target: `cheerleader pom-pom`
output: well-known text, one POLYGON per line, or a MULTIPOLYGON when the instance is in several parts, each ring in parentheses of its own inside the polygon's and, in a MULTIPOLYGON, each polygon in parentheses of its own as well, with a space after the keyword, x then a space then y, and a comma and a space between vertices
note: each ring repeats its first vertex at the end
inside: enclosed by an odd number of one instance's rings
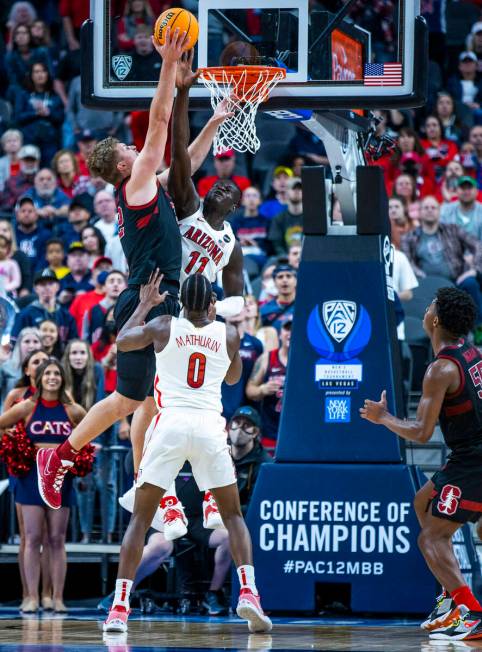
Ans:
POLYGON ((0 458, 4 463, 10 476, 21 477, 27 474, 35 463, 36 455, 36 448, 26 434, 23 425, 17 425, 16 429, 12 432, 4 434, 0 441, 0 458))
POLYGON ((83 477, 87 475, 92 471, 94 460, 95 447, 91 444, 86 444, 79 452, 74 461, 74 465, 70 470, 73 474, 79 477, 83 477))

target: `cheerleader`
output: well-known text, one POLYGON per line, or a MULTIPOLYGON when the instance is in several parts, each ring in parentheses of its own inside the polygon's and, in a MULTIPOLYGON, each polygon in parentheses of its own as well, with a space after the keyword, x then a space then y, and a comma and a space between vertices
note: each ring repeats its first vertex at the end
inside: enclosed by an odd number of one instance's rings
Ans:
MULTIPOLYGON (((71 473, 67 476, 62 489, 62 505, 57 511, 46 507, 38 491, 37 480, 37 468, 35 462, 26 475, 16 479, 16 501, 21 504, 25 536, 24 571, 29 598, 23 609, 24 613, 34 613, 39 607, 40 554, 41 550, 43 523, 46 518, 50 550, 50 565, 53 593, 53 606, 55 611, 61 613, 67 611, 63 601, 63 593, 66 571, 65 537, 73 496, 71 473)), ((66 440, 75 426, 85 417, 85 410, 71 400, 65 389, 65 374, 58 360, 50 358, 38 367, 35 377, 36 392, 33 396, 13 406, 0 417, 0 429, 10 428, 19 422, 24 422, 27 435, 36 447, 55 447, 66 440)))
MULTIPOLYGON (((33 396, 36 390, 34 385, 36 372, 39 365, 48 359, 48 355, 42 350, 32 350, 26 357, 22 364, 22 377, 8 394, 5 400, 4 407, 4 412, 17 403, 33 396)), ((42 609, 47 610, 53 609, 51 594, 49 551, 47 531, 44 524, 44 532, 42 542, 41 567, 42 583, 42 609)), ((21 611, 29 599, 27 586, 25 578, 24 565, 25 538, 24 529, 22 507, 15 499, 15 504, 20 538, 18 559, 22 588, 22 602, 20 606, 21 611)), ((9 475, 9 487, 15 498, 16 476, 9 475)))

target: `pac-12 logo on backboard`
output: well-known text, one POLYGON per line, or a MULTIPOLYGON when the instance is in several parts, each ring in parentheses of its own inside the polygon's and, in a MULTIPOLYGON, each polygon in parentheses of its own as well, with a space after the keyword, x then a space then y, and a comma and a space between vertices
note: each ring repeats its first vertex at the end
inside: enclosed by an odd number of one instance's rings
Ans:
POLYGON ((356 303, 352 301, 337 300, 339 301, 329 301, 323 303, 322 308, 323 321, 328 331, 335 341, 339 343, 345 339, 352 329, 356 319, 357 309, 356 303))
POLYGON ((129 55, 116 55, 112 57, 112 67, 117 78, 122 81, 126 78, 130 71, 132 66, 132 57, 129 55))

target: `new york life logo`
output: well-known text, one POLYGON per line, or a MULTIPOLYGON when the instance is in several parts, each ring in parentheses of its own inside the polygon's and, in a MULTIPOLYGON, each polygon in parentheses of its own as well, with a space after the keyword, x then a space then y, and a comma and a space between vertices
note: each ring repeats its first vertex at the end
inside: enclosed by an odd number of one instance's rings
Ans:
POLYGON ((369 342, 372 330, 370 317, 365 308, 353 301, 341 299, 327 301, 314 307, 310 314, 307 325, 307 333, 310 344, 320 356, 315 365, 315 381, 325 393, 325 423, 345 423, 351 421, 351 392, 357 389, 363 378, 363 365, 357 356, 362 352, 369 342))

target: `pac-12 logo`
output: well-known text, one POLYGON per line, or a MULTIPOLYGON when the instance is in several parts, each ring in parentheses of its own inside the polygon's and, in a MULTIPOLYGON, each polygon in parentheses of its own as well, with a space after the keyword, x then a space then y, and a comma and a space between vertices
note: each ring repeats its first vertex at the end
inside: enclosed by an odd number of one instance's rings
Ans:
POLYGON ((448 484, 442 488, 437 506, 438 511, 449 516, 454 514, 457 511, 462 493, 461 489, 457 486, 448 484))
POLYGON ((328 301, 323 303, 322 307, 323 321, 330 335, 338 342, 343 341, 351 331, 356 318, 357 308, 356 303, 351 301, 328 301))
POLYGON ((320 313, 320 306, 316 305, 311 312, 307 324, 307 334, 311 345, 320 356, 326 361, 341 362, 351 360, 360 354, 367 345, 370 339, 372 330, 370 317, 364 306, 358 305, 353 301, 340 299, 323 302, 320 313))
POLYGON ((116 55, 112 57, 112 67, 117 78, 122 81, 126 78, 130 71, 132 66, 132 56, 128 55, 116 55))

